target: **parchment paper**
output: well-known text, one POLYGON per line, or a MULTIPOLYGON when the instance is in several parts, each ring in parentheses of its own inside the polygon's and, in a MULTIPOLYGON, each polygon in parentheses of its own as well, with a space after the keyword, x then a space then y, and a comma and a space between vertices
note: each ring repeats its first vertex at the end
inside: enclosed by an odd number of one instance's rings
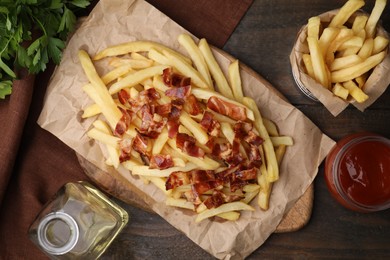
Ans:
MULTIPOLYGON (((194 213, 166 206, 164 193, 152 184, 147 185, 122 167, 118 170, 121 175, 143 194, 146 202, 150 203, 152 209, 167 221, 215 257, 222 259, 242 259, 259 247, 274 231, 282 218, 311 184, 317 173, 318 167, 335 142, 326 136, 307 118, 296 108, 281 98, 266 81, 259 76, 242 69, 242 79, 245 94, 254 98, 259 106, 263 115, 274 121, 279 127, 281 134, 293 136, 295 145, 288 148, 280 170, 280 178, 274 186, 268 211, 261 211, 253 200, 254 212, 243 212, 239 220, 235 222, 206 220, 196 224, 194 213)), ((87 81, 78 59, 77 53, 79 49, 84 49, 93 55, 108 46, 134 40, 154 40, 184 53, 177 42, 177 36, 186 31, 152 6, 143 1, 101 0, 69 41, 61 63, 53 74, 45 97, 44 106, 38 121, 39 125, 52 133, 83 157, 107 172, 115 172, 112 168, 106 166, 104 156, 106 152, 104 146, 89 139, 85 134, 95 119, 81 120, 82 109, 92 103, 81 88, 87 81)), ((214 50, 217 59, 226 73, 229 58, 214 50)))
MULTIPOLYGON (((333 116, 337 116, 340 113, 350 104, 352 104, 362 112, 379 98, 382 93, 386 90, 390 83, 390 54, 387 47, 387 54, 384 60, 375 67, 363 87, 364 91, 369 97, 365 102, 361 103, 354 101, 346 101, 336 96, 330 91, 326 89, 309 76, 305 71, 302 59, 302 55, 305 53, 309 53, 308 45, 306 40, 307 36, 307 25, 304 25, 298 33, 296 42, 290 55, 290 61, 293 74, 297 84, 302 86, 311 92, 311 94, 321 102, 329 111, 333 116)), ((319 15, 322 24, 327 25, 339 10, 337 9, 319 15)), ((377 35, 383 36, 389 38, 388 34, 382 27, 378 26, 377 29, 377 35)), ((362 11, 359 11, 351 16, 350 21, 357 15, 369 15, 362 11)))

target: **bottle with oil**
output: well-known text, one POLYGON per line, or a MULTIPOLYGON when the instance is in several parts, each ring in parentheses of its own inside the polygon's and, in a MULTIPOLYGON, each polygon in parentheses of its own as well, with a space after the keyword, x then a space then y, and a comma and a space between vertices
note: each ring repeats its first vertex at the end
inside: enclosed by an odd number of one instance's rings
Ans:
POLYGON ((29 231, 29 237, 38 247, 52 259, 95 259, 99 258, 128 222, 128 215, 126 211, 110 200, 101 192, 87 182, 78 182, 74 183, 67 183, 60 189, 51 201, 49 201, 31 225, 29 231))

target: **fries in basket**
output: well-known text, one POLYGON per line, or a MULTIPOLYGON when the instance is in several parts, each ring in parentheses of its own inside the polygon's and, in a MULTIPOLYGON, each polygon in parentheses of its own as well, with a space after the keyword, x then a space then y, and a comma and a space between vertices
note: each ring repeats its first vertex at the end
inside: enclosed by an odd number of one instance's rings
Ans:
POLYGON ((258 206, 267 211, 273 182, 279 179, 279 166, 286 147, 293 144, 291 136, 279 136, 278 128, 271 120, 263 118, 254 100, 244 96, 242 89, 238 61, 233 61, 228 71, 228 75, 224 75, 213 55, 210 47, 205 39, 200 40, 198 45, 189 35, 182 34, 177 40, 187 52, 190 58, 158 43, 146 41, 137 41, 110 47, 98 53, 93 57, 83 50, 78 51, 80 61, 88 80, 83 89, 94 103, 84 109, 83 118, 96 118, 87 135, 91 138, 106 146, 106 163, 116 168, 123 166, 147 183, 152 183, 162 190, 167 197, 165 202, 169 206, 178 207, 198 213, 196 222, 215 216, 228 220, 237 220, 243 210, 254 211, 257 203, 251 203, 257 196, 258 206), (95 60, 107 59, 110 71, 104 75, 99 75, 95 67, 95 60))
POLYGON ((369 16, 364 14, 356 13, 366 3, 362 0, 348 0, 339 10, 328 25, 320 23, 319 18, 316 16, 309 19, 308 24, 307 41, 309 49, 309 53, 304 55, 303 62, 305 68, 308 75, 314 79, 325 88, 330 90, 336 96, 349 101, 353 100, 359 103, 366 101, 369 97, 364 91, 364 85, 370 73, 378 64, 382 62, 387 54, 389 39, 375 34, 379 19, 386 5, 387 0, 376 0, 374 8, 369 16))

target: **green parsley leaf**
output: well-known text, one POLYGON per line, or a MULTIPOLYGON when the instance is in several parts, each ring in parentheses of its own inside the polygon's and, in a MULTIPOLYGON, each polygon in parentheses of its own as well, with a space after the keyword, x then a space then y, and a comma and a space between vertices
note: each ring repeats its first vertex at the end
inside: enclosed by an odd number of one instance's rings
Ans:
POLYGON ((27 68, 29 72, 35 74, 45 70, 47 64, 50 60, 57 64, 60 62, 68 35, 74 28, 76 21, 76 17, 74 13, 80 8, 84 8, 90 4, 90 0, 0 0, 0 100, 12 92, 12 80, 17 79, 13 69, 17 67, 27 68), (36 36, 32 41, 32 35, 36 36))
POLYGON ((0 81, 0 98, 3 99, 8 95, 10 95, 12 92, 12 82, 11 80, 7 80, 5 81, 0 81))

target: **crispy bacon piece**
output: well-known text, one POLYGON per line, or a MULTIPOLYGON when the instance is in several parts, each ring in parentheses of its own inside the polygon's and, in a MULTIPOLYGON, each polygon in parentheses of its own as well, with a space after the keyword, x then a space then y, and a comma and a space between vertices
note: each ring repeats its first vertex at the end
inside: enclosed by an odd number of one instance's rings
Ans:
POLYGON ((170 174, 166 182, 166 190, 174 189, 175 188, 184 185, 190 184, 190 174, 187 172, 178 171, 170 174))
POLYGON ((142 119, 142 122, 139 131, 144 135, 153 139, 157 138, 158 136, 161 132, 166 123, 167 119, 164 119, 157 121, 154 120, 153 109, 154 111, 154 105, 144 104, 140 110, 142 119))
POLYGON ((113 134, 116 136, 121 137, 127 130, 132 120, 133 113, 132 112, 132 111, 119 108, 122 113, 122 117, 121 118, 118 122, 116 126, 113 134))
POLYGON ((195 138, 184 133, 177 133, 176 136, 176 146, 184 152, 191 156, 196 157, 204 157, 205 153, 204 150, 197 146, 195 138))
POLYGON ((224 197, 222 192, 218 191, 214 191, 211 197, 208 198, 203 202, 208 209, 219 207, 221 205, 225 203, 224 197))
POLYGON ((262 162, 262 160, 260 152, 258 146, 252 145, 250 145, 250 149, 248 151, 247 149, 248 161, 248 167, 257 167, 257 168, 261 166, 262 162))
POLYGON ((183 99, 189 96, 191 92, 191 85, 184 85, 186 86, 175 87, 169 88, 169 89, 165 91, 165 95, 169 97, 179 99, 183 99))
POLYGON ((168 104, 159 105, 155 106, 155 113, 156 113, 161 116, 166 117, 171 113, 172 105, 171 103, 166 103, 168 104))
POLYGON ((246 181, 253 180, 257 178, 257 169, 255 168, 250 168, 252 169, 248 169, 236 171, 232 174, 232 181, 234 181, 238 179, 241 180, 246 181))
POLYGON ((233 151, 232 146, 231 144, 227 142, 227 143, 215 143, 212 149, 212 155, 216 156, 218 158, 223 160, 228 161, 232 155, 233 151))
POLYGON ((174 163, 171 156, 170 155, 166 155, 159 154, 151 156, 149 167, 149 168, 154 169, 166 169, 174 166, 174 163))
POLYGON ((199 114, 203 112, 203 109, 200 104, 196 98, 193 94, 190 94, 186 99, 186 101, 185 106, 187 107, 189 114, 194 115, 194 116, 199 114))
POLYGON ((133 141, 133 149, 141 154, 146 155, 148 154, 147 148, 148 146, 148 140, 140 134, 138 132, 133 141))
POLYGON ((125 89, 121 89, 118 93, 118 98, 121 104, 125 105, 128 101, 130 98, 130 94, 125 89))
POLYGON ((163 76, 162 74, 163 81, 167 87, 179 87, 183 86, 190 85, 190 79, 189 77, 185 77, 177 73, 173 72, 172 68, 167 68, 163 70, 163 76))
POLYGON ((210 109, 214 111, 227 116, 231 118, 236 120, 245 121, 247 118, 246 114, 246 110, 244 107, 233 104, 223 100, 215 96, 213 96, 208 99, 207 106, 210 109))
POLYGON ((262 144, 263 143, 263 139, 251 130, 249 130, 247 134, 244 138, 244 142, 245 141, 251 145, 258 146, 262 144))
POLYGON ((206 182, 215 181, 215 175, 213 171, 209 170, 192 170, 191 173, 191 183, 197 184, 198 183, 202 183, 206 182))
POLYGON ((218 121, 213 118, 213 114, 211 112, 205 111, 201 120, 200 125, 206 130, 208 134, 215 137, 219 136, 221 129, 221 125, 218 121))
POLYGON ((121 163, 123 162, 130 159, 131 157, 132 143, 132 139, 128 138, 124 138, 119 142, 120 152, 119 160, 121 163))

